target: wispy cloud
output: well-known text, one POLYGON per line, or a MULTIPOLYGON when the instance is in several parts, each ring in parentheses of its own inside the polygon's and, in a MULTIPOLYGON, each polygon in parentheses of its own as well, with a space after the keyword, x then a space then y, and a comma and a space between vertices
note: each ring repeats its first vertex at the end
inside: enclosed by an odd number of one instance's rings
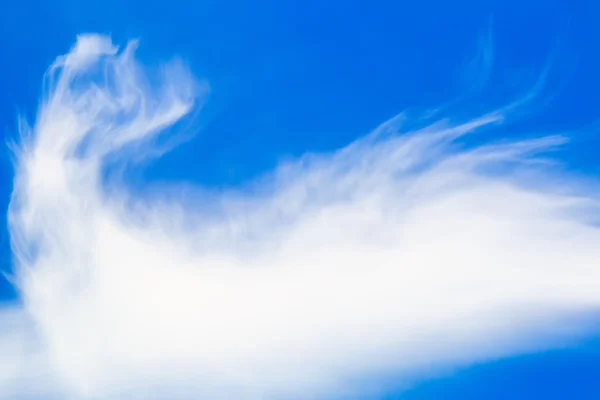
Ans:
POLYGON ((178 62, 166 65, 159 80, 146 78, 134 57, 135 42, 120 52, 106 36, 86 35, 48 71, 47 88, 34 125, 22 128, 22 138, 15 147, 16 167, 13 194, 8 217, 16 270, 14 279, 22 301, 0 312, 0 397, 29 398, 37 395, 70 399, 158 398, 276 399, 320 396, 357 389, 352 380, 391 373, 408 378, 434 367, 459 365, 550 344, 554 338, 579 333, 585 325, 563 322, 600 306, 600 231, 592 219, 599 195, 548 167, 538 155, 565 141, 557 136, 464 148, 455 143, 460 136, 482 129, 499 129, 524 102, 464 122, 396 117, 362 139, 330 154, 309 155, 287 164, 247 186, 216 195, 205 194, 186 199, 164 193, 133 197, 121 179, 105 179, 104 169, 112 163, 149 154, 159 134, 184 119, 204 97, 205 89, 178 62))

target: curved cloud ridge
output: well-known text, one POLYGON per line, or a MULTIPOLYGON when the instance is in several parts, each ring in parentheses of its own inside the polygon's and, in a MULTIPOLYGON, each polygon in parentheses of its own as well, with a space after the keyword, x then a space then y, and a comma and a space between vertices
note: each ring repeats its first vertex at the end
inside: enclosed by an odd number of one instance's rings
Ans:
POLYGON ((11 355, 17 368, 0 373, 0 395, 34 396, 23 382, 35 382, 39 391, 69 399, 158 398, 234 398, 279 399, 342 395, 360 390, 358 381, 391 373, 410 378, 432 368, 466 364, 550 344, 555 338, 577 334, 586 324, 564 322, 600 306, 600 232, 592 217, 597 207, 598 193, 552 167, 539 155, 565 142, 556 136, 467 147, 457 145, 457 139, 478 130, 500 130, 521 102, 468 121, 398 116, 352 144, 332 153, 304 156, 243 187, 212 194, 197 194, 190 183, 189 199, 159 188, 151 194, 134 195, 123 179, 105 174, 109 166, 152 154, 159 136, 168 135, 197 108, 207 91, 179 62, 168 64, 149 80, 134 55, 135 41, 120 50, 105 36, 82 35, 68 54, 57 59, 46 75, 46 92, 32 128, 22 125, 20 142, 15 146, 16 170, 8 223, 16 266, 14 281, 22 298, 18 306, 0 315, 16 322, 0 334, 0 346, 12 347, 16 331, 29 339, 11 355))

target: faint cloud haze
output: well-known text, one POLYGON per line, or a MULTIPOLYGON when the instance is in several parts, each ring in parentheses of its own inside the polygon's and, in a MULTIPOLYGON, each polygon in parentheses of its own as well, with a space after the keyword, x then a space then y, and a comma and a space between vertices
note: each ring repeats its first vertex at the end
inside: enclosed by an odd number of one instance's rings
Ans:
POLYGON ((58 58, 47 73, 44 95, 33 125, 21 124, 21 137, 15 145, 14 189, 8 215, 15 270, 13 279, 21 297, 17 305, 0 310, 0 398, 121 399, 284 399, 353 394, 359 380, 382 376, 414 377, 436 368, 459 366, 517 352, 538 349, 582 332, 586 326, 578 317, 600 306, 600 230, 593 220, 599 202, 596 189, 565 173, 540 155, 564 142, 564 137, 542 135, 532 140, 460 146, 456 140, 478 130, 500 130, 513 114, 529 107, 526 100, 470 120, 419 118, 403 113, 347 147, 328 154, 310 155, 282 166, 242 188, 185 199, 166 193, 133 195, 123 179, 104 173, 110 165, 150 154, 160 135, 172 134, 204 98, 208 89, 178 62, 166 64, 156 76, 148 77, 134 57, 135 41, 120 50, 106 36, 82 35, 68 54, 58 58))

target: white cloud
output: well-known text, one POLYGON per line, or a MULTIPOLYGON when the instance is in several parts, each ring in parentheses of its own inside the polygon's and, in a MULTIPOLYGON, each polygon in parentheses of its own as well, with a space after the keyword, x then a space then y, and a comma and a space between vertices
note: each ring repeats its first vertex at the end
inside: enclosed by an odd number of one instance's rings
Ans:
POLYGON ((585 326, 571 319, 600 305, 600 231, 591 218, 599 196, 541 163, 536 155, 563 141, 556 137, 463 149, 454 145, 456 138, 479 129, 500 127, 515 105, 460 124, 446 121, 419 124, 398 116, 368 136, 334 153, 308 156, 282 167, 245 188, 213 196, 199 195, 191 200, 164 194, 134 198, 120 179, 102 180, 105 163, 150 153, 154 137, 187 116, 206 91, 177 63, 164 68, 161 84, 149 84, 134 57, 132 43, 120 53, 107 37, 86 35, 49 70, 48 87, 34 125, 17 146, 17 165, 9 221, 21 303, 1 313, 0 349, 5 349, 0 364, 0 397, 84 399, 155 398, 275 399, 312 397, 357 390, 356 380, 391 373, 408 378, 434 367, 459 365, 550 344, 555 337, 579 333, 585 326))

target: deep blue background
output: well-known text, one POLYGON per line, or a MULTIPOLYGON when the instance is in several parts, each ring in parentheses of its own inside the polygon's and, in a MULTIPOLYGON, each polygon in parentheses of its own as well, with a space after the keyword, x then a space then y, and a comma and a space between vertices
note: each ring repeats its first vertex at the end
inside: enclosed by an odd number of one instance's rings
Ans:
MULTIPOLYGON (((570 168, 591 175, 600 176, 598 124, 600 97, 600 52, 600 6, 594 1, 405 1, 277 0, 235 1, 148 0, 144 1, 0 0, 0 126, 6 139, 15 134, 16 114, 34 115, 44 71, 57 55, 66 52, 79 32, 110 33, 118 44, 130 38, 141 38, 140 58, 151 65, 179 54, 189 64, 196 75, 209 81, 213 91, 201 119, 203 127, 193 140, 150 165, 143 173, 145 179, 181 179, 213 186, 236 184, 272 168, 281 159, 311 151, 332 150, 364 134, 407 107, 434 107, 461 94, 479 80, 466 66, 477 53, 481 41, 490 31, 495 61, 489 88, 476 105, 499 105, 510 94, 526 88, 553 56, 555 61, 547 83, 548 97, 554 99, 527 123, 504 132, 505 136, 576 128, 573 144, 560 154, 570 168)), ((575 348, 501 361, 473 368, 419 386, 401 398, 412 399, 460 398, 465 399, 600 399, 600 362, 597 345, 590 343, 575 348)), ((12 175, 8 150, 0 150, 0 208, 5 210, 9 199, 12 175)), ((0 229, 0 262, 3 270, 10 271, 10 255, 6 229, 0 229)), ((0 282, 0 299, 11 300, 16 296, 6 282, 0 282)), ((6 224, 4 211, 0 218, 2 228, 6 224)))

